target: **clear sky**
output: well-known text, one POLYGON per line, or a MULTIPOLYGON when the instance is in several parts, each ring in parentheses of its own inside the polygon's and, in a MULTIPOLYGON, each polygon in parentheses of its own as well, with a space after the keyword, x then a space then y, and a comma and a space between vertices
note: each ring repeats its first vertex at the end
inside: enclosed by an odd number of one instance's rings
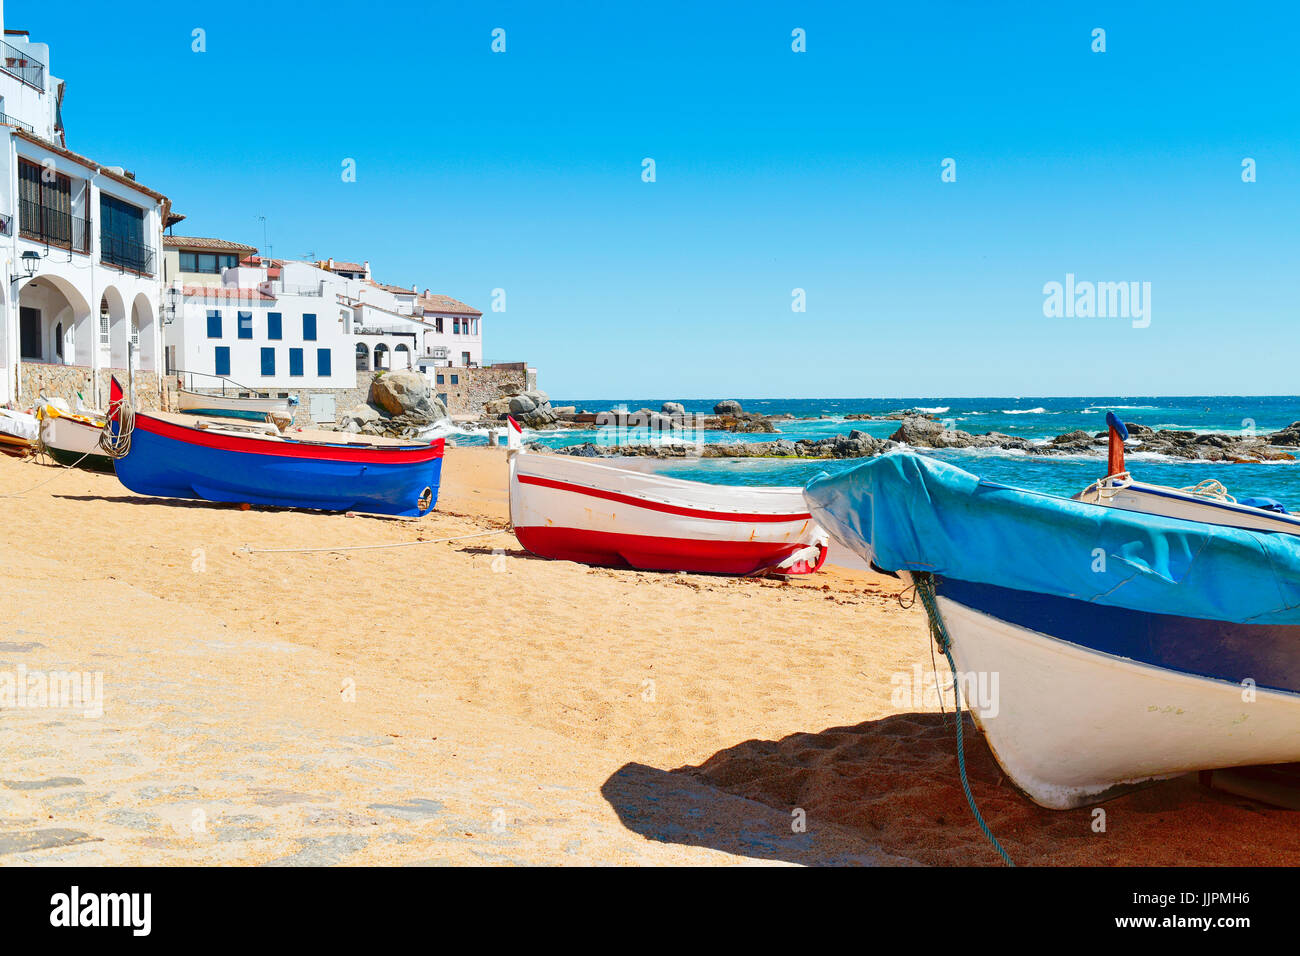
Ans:
POLYGON ((64 114, 70 148, 131 169, 188 217, 175 231, 263 244, 262 215, 275 256, 369 260, 379 280, 451 294, 485 311, 485 359, 533 363, 552 396, 785 397, 1295 393, 1300 354, 1296 240, 1300 232, 1300 14, 1293 4, 1097 3, 380 3, 134 4, 9 0, 5 23, 52 45, 52 71, 69 82, 64 114), (1076 280, 1151 283, 1150 325, 1136 329, 1128 318, 1045 317, 1043 285, 1076 280), (491 52, 493 29, 505 29, 506 53, 491 52), (791 311, 793 288, 806 290, 806 312, 791 311), (1242 182, 1243 159, 1255 159, 1257 182, 1242 182), (956 182, 941 181, 943 159, 955 159, 956 182), (504 314, 490 311, 495 288, 506 290, 504 314), (192 52, 194 28, 206 30, 206 52, 192 52), (794 29, 806 30, 806 52, 791 51, 794 29), (644 158, 655 159, 655 182, 642 181, 644 158), (1105 29, 1105 53, 1093 51, 1095 28, 1105 29), (342 178, 345 159, 356 161, 356 182, 342 178))

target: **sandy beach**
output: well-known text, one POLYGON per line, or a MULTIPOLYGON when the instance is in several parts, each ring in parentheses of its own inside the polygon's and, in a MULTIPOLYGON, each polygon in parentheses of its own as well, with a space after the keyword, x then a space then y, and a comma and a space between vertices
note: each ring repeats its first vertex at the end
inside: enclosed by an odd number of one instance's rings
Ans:
MULTIPOLYGON (((923 611, 900 606, 896 579, 840 567, 788 582, 599 569, 533 558, 508 533, 504 453, 496 448, 448 448, 437 511, 414 521, 142 498, 113 477, 0 458, 0 492, 2 499, 0 672, 102 672, 103 716, 46 707, 18 707, 0 713, 0 864, 880 864, 998 864, 966 807, 957 773, 952 722, 936 706, 895 704, 894 676, 931 671, 932 660, 923 611), (309 550, 415 543, 411 546, 336 552, 309 550)), ((1193 775, 1160 783, 1104 804, 1106 832, 1097 832, 1093 809, 1057 812, 1039 809, 1007 782, 968 717, 967 754, 973 790, 987 821, 1018 864, 1275 864, 1300 863, 1300 815, 1202 788, 1193 775)))

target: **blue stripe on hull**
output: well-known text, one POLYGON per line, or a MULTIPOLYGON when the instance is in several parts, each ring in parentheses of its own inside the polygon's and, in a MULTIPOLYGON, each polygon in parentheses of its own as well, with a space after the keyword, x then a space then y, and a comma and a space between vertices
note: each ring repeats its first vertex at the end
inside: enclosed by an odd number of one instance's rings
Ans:
POLYGON ((241 453, 186 443, 136 428, 132 433, 130 454, 115 461, 116 474, 126 487, 139 494, 336 511, 351 511, 417 517, 432 508, 437 499, 442 457, 422 463, 356 463, 241 453), (417 503, 426 487, 433 492, 428 508, 421 510, 417 503))
POLYGON ((1003 621, 1084 647, 1183 673, 1238 683, 1249 677, 1258 687, 1300 693, 1300 626, 1241 624, 1137 611, 1060 597, 941 577, 935 582, 938 595, 1003 621))

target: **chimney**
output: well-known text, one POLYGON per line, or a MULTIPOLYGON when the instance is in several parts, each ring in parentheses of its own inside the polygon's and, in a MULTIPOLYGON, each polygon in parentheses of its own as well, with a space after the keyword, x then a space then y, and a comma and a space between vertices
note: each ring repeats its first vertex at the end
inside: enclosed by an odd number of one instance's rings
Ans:
POLYGON ((327 266, 331 271, 334 267, 334 261, 331 256, 327 261, 327 266))
POLYGON ((370 268, 369 261, 367 260, 363 262, 364 275, 368 278, 370 277, 370 268))
POLYGON ((413 284, 411 288, 412 295, 413 294, 417 294, 418 292, 418 286, 413 284))

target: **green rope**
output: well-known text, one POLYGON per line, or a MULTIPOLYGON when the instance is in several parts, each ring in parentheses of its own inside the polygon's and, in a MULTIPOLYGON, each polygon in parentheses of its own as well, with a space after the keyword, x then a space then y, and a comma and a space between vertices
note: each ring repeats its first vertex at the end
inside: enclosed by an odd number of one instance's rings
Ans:
POLYGON ((934 640, 947 659, 952 673, 956 712, 955 716, 957 743, 957 754, 961 783, 969 806, 979 827, 1006 864, 1014 868, 1014 862, 996 838, 982 816, 976 804, 969 784, 964 755, 964 743, 961 690, 954 659, 951 650, 951 641, 937 605, 932 574, 921 572, 911 572, 919 595, 925 607, 934 640))

